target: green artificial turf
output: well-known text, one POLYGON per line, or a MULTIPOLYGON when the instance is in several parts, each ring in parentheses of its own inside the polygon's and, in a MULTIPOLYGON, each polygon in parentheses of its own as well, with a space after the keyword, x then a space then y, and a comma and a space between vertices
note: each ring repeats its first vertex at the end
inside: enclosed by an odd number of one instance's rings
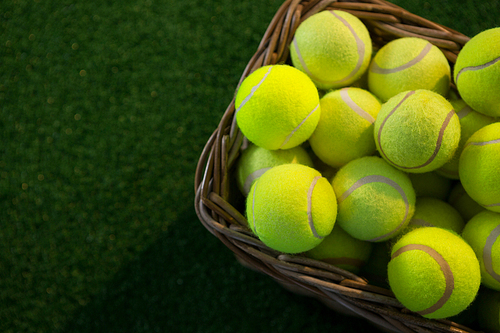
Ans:
MULTIPOLYGON (((202 226, 194 212, 194 172, 200 153, 231 99, 242 72, 281 2, 277 0, 234 1, 228 0, 208 1, 132 0, 128 1, 4 0, 0 4, 0 332, 235 332, 340 332, 373 330, 370 324, 332 312, 317 301, 287 292, 268 277, 242 267, 235 260, 231 252, 202 226)), ((417 14, 460 31, 470 36, 499 24, 500 7, 496 1, 401 1, 393 1, 417 14)))

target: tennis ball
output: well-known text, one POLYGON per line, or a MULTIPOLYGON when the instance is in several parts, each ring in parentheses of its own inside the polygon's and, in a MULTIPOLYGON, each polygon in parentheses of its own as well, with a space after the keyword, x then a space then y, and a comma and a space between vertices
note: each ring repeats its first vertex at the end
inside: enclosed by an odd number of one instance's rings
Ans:
POLYGON ((449 64, 445 56, 441 50, 426 40, 415 37, 405 37, 393 40, 382 47, 377 53, 373 59, 369 68, 368 75, 369 90, 384 102, 388 100, 392 97, 404 91, 422 89, 431 90, 445 97, 449 90, 451 78, 451 72, 449 64))
POLYGON ((489 290, 480 290, 477 300, 477 315, 478 321, 480 328, 486 332, 490 333, 496 333, 500 332, 500 292, 489 290))
POLYGON ((429 227, 415 229, 402 237, 392 248, 391 259, 388 265, 388 276, 389 284, 396 298, 408 309, 421 315, 426 318, 438 319, 454 316, 466 309, 476 297, 481 283, 481 275, 478 261, 472 248, 456 233, 441 228, 429 227))
POLYGON ((484 30, 475 36, 466 43, 458 55, 454 69, 454 80, 461 96, 465 102, 478 112, 491 116, 496 117, 500 116, 500 27, 484 30))
POLYGON ((499 239, 500 233, 500 213, 493 212, 486 210, 479 213, 469 220, 462 232, 462 237, 467 241, 474 251, 479 261, 481 270, 482 284, 486 287, 500 291, 500 243, 499 239))
POLYGON ((457 149, 450 161, 445 164, 440 168, 435 171, 443 176, 453 179, 459 179, 458 168, 460 155, 466 142, 472 134, 474 134, 477 130, 494 122, 494 118, 482 114, 475 111, 461 99, 451 99, 449 100, 458 116, 460 121, 461 133, 459 144, 457 149))
POLYGON ((374 132, 377 148, 383 158, 397 168, 410 173, 422 173, 432 171, 441 167, 451 159, 458 146, 460 138, 460 125, 458 117, 454 111, 452 106, 443 96, 428 90, 416 90, 401 93, 393 97, 383 105, 375 122, 374 132))
POLYGON ((486 126, 477 131, 467 140, 459 160, 459 171, 460 179, 465 190, 470 196, 475 201, 485 208, 493 211, 500 212, 500 123, 497 122, 486 126))
POLYGON ((338 168, 352 160, 364 156, 371 155, 376 152, 376 148, 373 133, 373 124, 381 107, 379 101, 368 91, 358 88, 353 88, 349 87, 329 92, 320 100, 321 114, 317 127, 309 139, 309 142, 313 151, 322 161, 331 166, 338 168))
POLYGON ((285 164, 271 168, 254 182, 247 198, 246 207, 246 214, 250 228, 263 243, 274 250, 286 253, 298 253, 308 251, 321 243, 326 236, 330 234, 336 221, 337 205, 335 194, 329 182, 315 169, 299 164, 285 164))
POLYGON ((430 197, 420 197, 416 199, 415 212, 408 226, 410 230, 421 227, 437 227, 451 230, 459 234, 461 233, 465 225, 465 223, 458 211, 449 204, 441 200, 430 197))
POLYGON ((405 228, 414 213, 415 203, 415 194, 409 178, 405 173, 393 167, 380 157, 374 156, 367 156, 349 162, 340 169, 332 180, 332 184, 338 200, 338 208, 337 223, 350 235, 361 240, 376 242, 384 241, 395 236, 405 228))
POLYGON ((253 182, 261 176, 265 172, 275 166, 283 164, 296 163, 313 167, 313 161, 307 152, 301 145, 290 149, 282 150, 268 150, 258 146, 251 144, 243 151, 236 167, 236 175, 238 187, 245 196, 247 196, 253 182))
POLYGON ((435 172, 428 172, 424 173, 408 173, 417 197, 433 197, 442 200, 447 200, 452 186, 452 180, 448 178, 444 177, 440 175, 435 172))
POLYGON ((355 273, 359 272, 360 268, 364 266, 370 255, 372 247, 372 243, 359 240, 346 233, 337 223, 330 234, 317 246, 305 253, 307 257, 322 261, 334 265, 338 267, 355 273))
POLYGON ((292 148, 299 145, 308 139, 314 130, 319 120, 320 112, 318 91, 307 75, 291 66, 285 65, 268 65, 256 70, 243 80, 236 94, 235 103, 237 124, 244 135, 253 143, 261 147, 271 150, 292 148))
POLYGON ((332 11, 322 11, 311 16, 302 22, 295 32, 290 48, 290 55, 292 63, 295 67, 306 73, 311 78, 318 88, 325 90, 347 86, 359 79, 367 69, 371 60, 372 44, 369 33, 365 25, 356 17, 348 12, 334 10, 332 11))
POLYGON ((459 181, 452 189, 449 196, 448 201, 461 215, 465 222, 469 221, 472 217, 485 209, 471 198, 467 193, 459 181))

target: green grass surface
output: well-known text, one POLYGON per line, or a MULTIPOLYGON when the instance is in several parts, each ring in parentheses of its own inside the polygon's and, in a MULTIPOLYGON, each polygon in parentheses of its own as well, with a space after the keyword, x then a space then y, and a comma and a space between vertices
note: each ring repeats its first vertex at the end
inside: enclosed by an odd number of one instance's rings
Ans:
MULTIPOLYGON (((317 301, 287 292, 269 278, 240 266, 229 251, 201 225, 194 211, 194 172, 199 155, 232 98, 240 76, 281 1, 275 0, 237 1, 226 0, 208 1, 132 0, 128 1, 3 0, 0 6, 0 332, 274 332, 342 332, 371 330, 372 326, 331 311, 317 301)), ((472 36, 482 30, 499 25, 500 7, 496 1, 401 1, 393 1, 417 14, 472 36)))

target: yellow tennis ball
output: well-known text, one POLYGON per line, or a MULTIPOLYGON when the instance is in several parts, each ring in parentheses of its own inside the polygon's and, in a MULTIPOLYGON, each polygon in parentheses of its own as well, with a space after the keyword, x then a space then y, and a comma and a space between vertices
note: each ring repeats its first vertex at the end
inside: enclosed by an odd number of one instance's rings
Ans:
POLYGON ((402 237, 392 248, 391 259, 388 265, 388 278, 391 289, 399 301, 407 308, 427 318, 439 319, 454 316, 466 309, 476 297, 481 283, 481 275, 478 261, 472 248, 456 233, 441 228, 430 227, 415 229, 402 237))
POLYGON ((380 157, 368 156, 351 161, 341 168, 332 180, 332 184, 338 200, 338 208, 337 223, 350 235, 361 240, 376 242, 384 241, 395 236, 405 228, 414 213, 415 201, 415 194, 409 178, 405 173, 393 167, 380 157))
POLYGON ((452 106, 443 96, 428 90, 417 90, 400 93, 383 104, 375 122, 374 132, 377 148, 383 158, 397 168, 410 173, 420 173, 432 171, 441 167, 451 159, 458 146, 460 138, 460 125, 458 117, 454 111, 452 106))
POLYGON ((452 184, 452 180, 448 178, 442 176, 435 172, 428 172, 424 173, 408 173, 417 197, 431 197, 436 198, 442 200, 447 200, 451 190, 452 184))
POLYGON ((377 53, 373 59, 369 68, 368 77, 369 90, 384 102, 388 100, 392 97, 404 91, 422 89, 431 90, 445 97, 449 90, 451 78, 451 72, 449 63, 442 51, 438 48, 426 40, 415 37, 404 37, 392 41, 382 47, 377 53))
POLYGON ((380 102, 368 91, 358 88, 342 88, 328 93, 320 99, 321 115, 317 127, 309 139, 309 142, 313 151, 322 161, 331 166, 338 168, 355 159, 361 157, 374 154, 376 149, 373 133, 373 125, 381 107, 380 102))
POLYGON ((485 209, 471 198, 467 193, 459 181, 452 189, 449 196, 448 201, 461 215, 465 222, 469 221, 472 217, 485 209))
POLYGON ((465 223, 459 212, 449 204, 441 200, 430 197, 420 197, 416 199, 415 212, 408 226, 408 231, 416 228, 425 227, 437 227, 451 230, 459 234, 461 233, 465 225, 465 223))
POLYGON ((296 163, 305 165, 313 168, 313 161, 307 152, 301 145, 290 149, 282 150, 268 150, 258 146, 251 144, 242 153, 236 166, 236 175, 238 187, 245 196, 247 196, 253 182, 261 176, 265 172, 275 166, 283 164, 296 163))
POLYGON ((335 194, 328 180, 313 168, 298 164, 286 164, 274 167, 263 174, 252 186, 246 202, 246 214, 250 228, 263 243, 272 249, 286 253, 298 253, 308 251, 321 243, 326 236, 330 234, 336 221, 337 205, 335 194))
POLYGON ((465 190, 470 196, 475 201, 485 208, 493 211, 500 212, 500 123, 497 122, 486 126, 477 131, 467 140, 459 160, 459 173, 461 182, 465 190))
POLYGON ((237 92, 235 102, 236 121, 242 133, 253 143, 264 148, 271 150, 292 148, 299 145, 308 139, 314 130, 319 120, 320 112, 318 91, 307 75, 291 66, 285 65, 269 65, 258 69, 244 79, 237 92))
POLYGON ((435 171, 443 176, 453 179, 459 179, 458 168, 460 155, 466 142, 472 134, 474 134, 477 130, 494 122, 494 118, 482 114, 475 111, 461 99, 449 99, 452 105, 459 118, 461 130, 461 134, 458 147, 450 161, 445 164, 440 168, 435 171))
POLYGON ((346 233, 337 223, 330 234, 317 246, 305 253, 306 256, 315 259, 331 264, 343 269, 356 273, 365 265, 370 255, 372 247, 372 243, 359 240, 346 233))
POLYGON ((486 287, 500 291, 500 242, 499 238, 500 234, 500 214, 486 210, 479 213, 469 220, 462 232, 462 237, 467 241, 474 251, 479 261, 481 270, 482 284, 486 287))
POLYGON ((486 30, 476 35, 466 43, 458 55, 454 69, 454 80, 457 86, 458 91, 465 102, 478 112, 491 116, 496 117, 500 116, 500 27, 486 30))
POLYGON ((372 42, 366 26, 356 17, 348 12, 334 10, 332 11, 323 11, 315 14, 308 18, 300 24, 295 33, 290 48, 290 55, 293 65, 308 75, 320 89, 326 89, 345 87, 359 79, 368 68, 372 52, 372 42))

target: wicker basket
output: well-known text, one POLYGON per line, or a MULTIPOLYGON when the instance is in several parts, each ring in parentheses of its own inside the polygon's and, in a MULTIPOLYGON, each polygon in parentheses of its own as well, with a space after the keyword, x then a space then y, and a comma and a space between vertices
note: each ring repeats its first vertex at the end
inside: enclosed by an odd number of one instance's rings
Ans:
MULTIPOLYGON (((376 326, 388 332, 474 332, 474 330, 447 320, 434 320, 426 319, 404 308, 395 298, 391 291, 371 284, 366 279, 331 265, 297 255, 287 255, 270 249, 257 239, 248 228, 244 213, 244 198, 234 185, 233 170, 242 147, 246 142, 235 121, 234 98, 224 114, 218 127, 207 142, 199 160, 195 177, 195 209, 202 224, 234 253, 239 261, 246 266, 269 275, 285 287, 296 293, 315 297, 336 311, 365 318, 376 326)), ((458 32, 415 15, 391 3, 381 0, 345 1, 323 0, 286 0, 279 9, 268 27, 256 52, 247 65, 239 83, 254 70, 265 65, 289 62, 289 45, 299 24, 311 15, 326 9, 344 10, 360 18, 369 29, 374 45, 379 47, 396 38, 409 36, 422 37, 441 49, 453 68, 458 52, 470 38, 458 32)))

